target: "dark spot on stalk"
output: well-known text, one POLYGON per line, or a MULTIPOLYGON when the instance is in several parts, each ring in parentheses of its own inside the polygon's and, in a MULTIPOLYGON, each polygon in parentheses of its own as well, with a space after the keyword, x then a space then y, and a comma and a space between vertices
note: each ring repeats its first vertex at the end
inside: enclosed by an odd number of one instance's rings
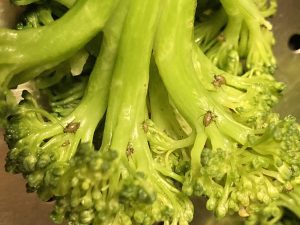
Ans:
POLYGON ((62 147, 66 147, 66 146, 70 145, 70 141, 68 140, 66 140, 62 145, 62 147))
POLYGON ((217 117, 214 113, 213 115, 213 112, 209 110, 210 111, 208 111, 204 114, 203 121, 203 125, 206 127, 210 125, 212 123, 210 122, 215 122, 215 121, 217 117))
POLYGON ((217 40, 220 42, 224 42, 226 40, 224 35, 222 32, 219 36, 218 34, 217 40))
POLYGON ((65 127, 63 131, 65 132, 63 133, 76 133, 76 132, 79 128, 80 127, 80 123, 78 122, 72 122, 70 123, 65 127))
POLYGON ((213 79, 212 84, 216 87, 221 87, 221 86, 226 84, 226 80, 225 77, 224 77, 221 75, 214 75, 214 81, 213 79))

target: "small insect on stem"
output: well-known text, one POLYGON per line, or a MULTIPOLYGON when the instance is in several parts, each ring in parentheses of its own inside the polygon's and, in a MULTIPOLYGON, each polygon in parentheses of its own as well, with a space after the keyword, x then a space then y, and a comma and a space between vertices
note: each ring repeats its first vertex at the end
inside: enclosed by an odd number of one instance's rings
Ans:
POLYGON ((145 120, 142 125, 144 132, 147 133, 148 131, 148 126, 145 120))
POLYGON ((224 42, 225 41, 225 37, 223 33, 221 33, 221 34, 217 36, 217 40, 220 42, 224 42))
POLYGON ((71 122, 64 128, 63 132, 64 130, 64 133, 77 133, 75 132, 79 129, 80 125, 80 122, 71 122))
POLYGON ((129 144, 126 149, 126 155, 128 159, 131 155, 132 157, 133 152, 134 154, 134 149, 132 145, 130 144, 129 144))
POLYGON ((213 79, 212 84, 216 87, 221 87, 221 86, 226 84, 226 80, 225 77, 224 77, 221 75, 214 75, 214 81, 213 79))
POLYGON ((62 147, 66 147, 66 146, 70 145, 70 141, 68 140, 66 140, 62 145, 62 147))
POLYGON ((213 115, 213 112, 209 110, 210 111, 207 111, 204 115, 203 120, 203 124, 205 127, 209 126, 211 122, 215 122, 217 117, 214 113, 213 115))

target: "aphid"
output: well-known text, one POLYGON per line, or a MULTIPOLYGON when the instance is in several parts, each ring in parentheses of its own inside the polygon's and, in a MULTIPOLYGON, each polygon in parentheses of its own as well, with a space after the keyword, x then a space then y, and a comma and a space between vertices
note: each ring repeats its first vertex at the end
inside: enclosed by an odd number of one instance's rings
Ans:
POLYGON ((219 36, 218 34, 217 40, 221 42, 224 42, 225 41, 225 37, 223 33, 222 32, 219 36))
POLYGON ((214 81, 213 79, 212 84, 216 87, 220 87, 225 84, 226 84, 226 79, 221 75, 214 75, 214 81))
POLYGON ((65 132, 63 133, 77 133, 75 132, 79 129, 80 125, 80 122, 72 122, 70 123, 65 127, 63 131, 65 132))
POLYGON ((148 131, 148 126, 146 122, 142 122, 144 123, 142 124, 144 132, 147 133, 148 131))
POLYGON ((133 146, 129 144, 126 149, 126 154, 128 159, 134 152, 134 150, 133 146))
POLYGON ((68 140, 66 140, 62 145, 62 147, 66 147, 66 146, 70 145, 70 141, 68 140))
POLYGON ((211 122, 215 122, 215 121, 217 117, 214 113, 213 115, 213 112, 209 110, 210 111, 207 111, 204 115, 203 120, 203 124, 205 127, 209 126, 211 122))

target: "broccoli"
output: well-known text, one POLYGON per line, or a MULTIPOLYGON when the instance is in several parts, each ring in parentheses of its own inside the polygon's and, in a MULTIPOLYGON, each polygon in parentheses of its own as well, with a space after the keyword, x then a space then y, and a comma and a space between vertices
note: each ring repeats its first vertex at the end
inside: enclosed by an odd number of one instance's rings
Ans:
MULTIPOLYGON (((193 22, 193 2, 179 1, 169 2, 162 16, 158 30, 155 48, 155 57, 161 77, 171 98, 175 105, 196 132, 195 142, 190 153, 190 170, 186 173, 183 185, 183 191, 189 195, 208 196, 207 208, 215 211, 217 216, 222 217, 229 211, 239 212, 240 216, 247 217, 251 213, 256 211, 257 205, 266 204, 277 198, 280 191, 292 189, 291 182, 297 175, 297 170, 291 168, 298 168, 298 161, 295 157, 299 151, 299 132, 295 120, 291 118, 280 120, 274 115, 270 113, 268 126, 258 129, 252 129, 233 119, 231 111, 213 98, 199 78, 197 67, 193 66, 193 55, 188 53, 193 52, 194 45, 191 40, 193 28, 187 25, 193 22), (179 21, 176 26, 167 26, 173 20, 179 21), (180 65, 180 67, 172 68, 164 65, 180 65), (256 189, 251 186, 254 182, 256 189), (174 79, 182 82, 173 82, 174 79)), ((198 60, 200 73, 203 61, 198 60)), ((206 74, 201 73, 204 79, 206 74)))
POLYGON ((18 31, 7 29, 1 29, 1 60, 0 64, 1 78, 0 84, 1 88, 1 115, 6 114, 5 110, 7 107, 5 95, 10 87, 31 79, 67 59, 80 49, 102 29, 109 16, 111 11, 115 8, 117 1, 112 0, 107 2, 96 3, 99 1, 86 1, 82 0, 77 2, 62 18, 46 26, 18 31), (76 29, 81 31, 74 35, 76 29), (59 36, 54 34, 60 33, 59 36), (51 37, 49 42, 49 37, 51 37))
MULTIPOLYGON (((101 1, 91 0, 21 1, 13 0, 15 5, 26 5, 26 9, 15 29, 0 29, 0 124, 5 130, 5 139, 9 148, 6 160, 6 171, 22 174, 27 183, 27 192, 36 192, 42 201, 56 201, 50 218, 58 225, 68 220, 69 224, 88 225, 123 225, 140 224, 189 225, 194 215, 193 197, 204 198, 206 207, 221 224, 273 225, 294 224, 299 216, 300 138, 299 124, 292 115, 281 118, 273 109, 282 96, 285 85, 273 77, 276 64, 272 51, 273 40, 270 23, 266 19, 276 12, 276 2, 263 0, 231 0, 209 1, 183 0, 111 0, 101 1), (11 90, 28 80, 34 88, 30 91, 23 91, 21 102, 16 102, 11 90)), ((209 225, 214 219, 206 220, 209 225)))
MULTIPOLYGON (((11 151, 7 158, 7 162, 6 166, 8 171, 19 173, 23 173, 26 177, 28 182, 28 189, 31 191, 37 191, 44 200, 50 199, 53 195, 51 188, 44 188, 50 185, 55 189, 60 176, 62 176, 69 161, 75 153, 78 145, 82 142, 92 144, 95 129, 102 118, 105 112, 108 99, 108 89, 111 79, 110 75, 113 63, 116 56, 116 50, 118 41, 118 37, 114 37, 114 31, 110 26, 107 30, 107 40, 114 42, 116 44, 108 45, 104 45, 92 72, 83 95, 82 82, 78 82, 77 84, 73 81, 72 85, 69 85, 70 89, 64 94, 60 94, 56 98, 52 95, 48 95, 53 97, 49 99, 51 110, 57 114, 56 116, 49 113, 43 108, 37 104, 34 98, 29 94, 25 93, 23 97, 24 99, 20 104, 17 110, 8 118, 9 122, 6 128, 6 139, 10 146, 11 151), (65 107, 60 113, 59 105, 66 106, 67 102, 73 104, 76 99, 81 101, 71 107, 65 107), (72 90, 72 86, 80 92, 78 94, 72 90), (94 105, 98 105, 97 110, 91 110, 94 105), (33 125, 36 129, 30 129, 33 125), (32 117, 32 121, 37 123, 30 123, 32 117), (24 162, 19 163, 23 158, 24 162)), ((116 20, 121 19, 117 16, 116 20)))
POLYGON ((212 61, 216 65, 220 68, 234 75, 239 75, 249 71, 253 71, 257 73, 263 72, 273 74, 276 66, 275 60, 272 53, 271 48, 274 43, 274 39, 271 32, 271 25, 263 18, 273 15, 276 11, 276 2, 271 0, 270 5, 264 1, 239 1, 223 0, 221 1, 223 8, 211 15, 207 20, 199 24, 195 32, 196 42, 200 45, 202 49, 212 61), (243 60, 247 60, 245 66, 243 60))

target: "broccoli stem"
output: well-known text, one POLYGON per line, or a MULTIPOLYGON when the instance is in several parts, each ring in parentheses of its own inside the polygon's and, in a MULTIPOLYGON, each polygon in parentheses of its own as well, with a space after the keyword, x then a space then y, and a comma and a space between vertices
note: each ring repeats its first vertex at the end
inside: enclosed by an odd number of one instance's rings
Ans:
POLYGON ((246 26, 245 19, 242 23, 240 36, 239 45, 239 52, 240 58, 245 58, 247 56, 248 52, 248 48, 249 34, 249 30, 247 28, 247 24, 246 26))
POLYGON ((191 151, 191 156, 192 174, 190 175, 197 177, 202 166, 201 163, 201 155, 204 148, 205 144, 207 140, 207 135, 203 132, 199 133, 201 134, 197 134, 194 145, 191 151))
POLYGON ((177 139, 186 137, 186 134, 180 124, 179 124, 175 114, 175 110, 170 103, 170 100, 166 89, 163 84, 158 72, 157 68, 153 60, 151 60, 150 69, 149 97, 151 115, 151 119, 154 123, 158 125, 160 129, 167 133, 171 137, 177 139))
POLYGON ((215 121, 222 132, 240 143, 246 143, 248 134, 252 132, 250 129, 240 124, 233 120, 230 114, 210 97, 210 93, 206 90, 200 82, 194 65, 193 54, 194 43, 192 41, 193 24, 195 5, 195 1, 191 0, 186 1, 178 0, 179 1, 168 2, 167 10, 164 11, 161 17, 155 43, 155 59, 162 79, 174 103, 178 109, 197 132, 202 132, 204 129, 203 118, 208 111, 212 111, 216 116, 215 121), (176 26, 169 26, 170 22, 178 24, 176 26), (177 65, 175 68, 169 65, 177 65), (179 80, 182 82, 177 82, 179 80))
MULTIPOLYGON (((67 63, 63 63, 56 68, 54 68, 45 74, 46 75, 53 73, 55 73, 51 76, 43 77, 44 74, 41 74, 41 77, 38 77, 35 81, 36 88, 43 89, 47 88, 56 84, 66 75, 66 71, 69 65, 67 63)), ((12 85, 14 85, 13 83, 12 85)))
MULTIPOLYGON (((75 135, 72 135, 71 144, 66 152, 59 160, 67 161, 72 157, 77 149, 79 142, 92 144, 95 129, 103 116, 107 107, 109 86, 111 82, 111 76, 117 52, 117 47, 122 26, 122 22, 126 13, 125 9, 116 16, 109 20, 107 28, 105 28, 105 36, 101 50, 89 79, 83 98, 77 108, 69 115, 59 122, 51 124, 34 136, 37 138, 30 136, 20 141, 34 141, 35 145, 39 146, 43 141, 49 138, 62 138, 58 134, 64 133, 64 129, 71 123, 80 123, 79 129, 74 131, 75 135)), ((37 149, 33 145, 33 149, 37 149)))
POLYGON ((300 209, 299 205, 300 199, 299 194, 300 194, 298 190, 297 186, 295 191, 294 189, 291 193, 282 193, 278 201, 278 205, 286 208, 290 210, 294 213, 300 218, 300 209))
POLYGON ((133 156, 133 160, 135 160, 138 170, 144 172, 151 181, 157 195, 158 200, 165 204, 160 207, 162 208, 168 206, 174 211, 174 215, 170 218, 166 218, 165 224, 177 224, 184 225, 188 223, 185 221, 191 221, 192 217, 193 207, 189 199, 185 196, 177 189, 162 177, 165 176, 173 179, 179 182, 183 182, 182 177, 157 164, 153 159, 149 147, 146 136, 142 127, 141 123, 145 118, 142 105, 139 106, 140 109, 135 122, 135 126, 133 134, 132 143, 136 150, 133 156), (168 222, 168 220, 172 220, 168 222))
MULTIPOLYGON (((258 70, 262 68, 266 68, 269 73, 273 74, 276 62, 274 57, 272 53, 272 49, 271 48, 273 40, 268 38, 269 34, 263 36, 263 32, 267 32, 273 28, 272 27, 271 24, 267 21, 265 19, 254 2, 245 0, 239 0, 234 3, 236 3, 235 8, 239 11, 241 16, 246 24, 249 31, 247 62, 246 63, 247 69, 254 70, 258 70), (263 31, 264 28, 260 26, 264 26, 268 31, 263 31)), ((232 8, 232 2, 227 0, 223 0, 222 3, 224 7, 232 8)))
MULTIPOLYGON (((238 8, 240 12, 243 16, 247 24, 253 23, 257 23, 260 25, 264 25, 267 29, 271 30, 272 29, 272 25, 264 18, 258 8, 254 3, 253 1, 243 0, 239 0, 235 2, 234 8, 238 8)), ((223 0, 222 3, 223 5, 230 4, 231 4, 231 2, 227 0, 223 0)), ((228 5, 228 7, 232 7, 232 5, 228 5)))
POLYGON ((195 42, 199 45, 200 45, 201 49, 205 52, 209 49, 217 42, 216 37, 220 34, 222 29, 226 23, 227 19, 226 13, 225 12, 223 8, 220 8, 219 10, 215 12, 210 16, 208 20, 201 23, 195 25, 194 35, 195 37, 195 42))
POLYGON ((235 48, 237 48, 239 39, 239 36, 241 28, 242 23, 242 19, 240 15, 229 15, 228 17, 228 21, 226 27, 224 31, 225 42, 229 43, 229 45, 235 48))
MULTIPOLYGON (((118 6, 119 12, 117 16, 112 17, 104 27, 104 38, 102 43, 100 52, 93 70, 90 76, 87 87, 82 100, 79 106, 72 114, 78 119, 81 124, 80 125, 83 129, 78 128, 83 131, 81 141, 91 143, 94 135, 94 132, 99 122, 102 118, 107 108, 108 101, 109 89, 111 82, 113 70, 115 63, 117 55, 117 51, 119 44, 120 39, 120 35, 123 25, 122 23, 124 19, 127 12, 127 8, 128 2, 123 0, 123 3, 118 6), (80 120, 85 117, 84 121, 80 120), (83 127, 88 126, 85 128, 83 127)), ((75 121, 78 120, 74 118, 75 121)))
POLYGON ((226 13, 228 18, 227 23, 224 30, 222 34, 223 36, 219 38, 219 42, 209 49, 207 53, 208 57, 212 59, 212 62, 220 68, 235 75, 241 72, 241 67, 237 50, 238 49, 239 39, 240 32, 243 19, 240 14, 238 10, 233 6, 231 6, 235 4, 231 1, 229 1, 230 8, 227 4, 223 4, 226 13))
POLYGON ((114 70, 110 92, 109 102, 102 146, 105 148, 109 147, 119 152, 121 156, 126 158, 126 149, 129 141, 131 132, 137 112, 136 110, 140 104, 144 105, 148 86, 149 72, 149 66, 156 21, 158 16, 159 0, 139 2, 135 0, 129 7, 122 34, 118 51, 118 55, 114 70), (143 57, 141 60, 141 54, 143 57))
POLYGON ((6 29, 1 29, 0 33, 1 41, 1 50, 0 69, 1 73, 0 80, 1 87, 8 85, 13 75, 29 69, 33 67, 40 67, 44 64, 46 69, 48 64, 52 64, 56 62, 61 62, 68 58, 81 48, 102 29, 114 9, 118 0, 101 1, 95 0, 78 0, 74 6, 61 18, 46 26, 37 28, 18 31, 6 29), (60 35, 56 35, 59 31, 60 35), (18 64, 18 67, 14 65, 18 64))

